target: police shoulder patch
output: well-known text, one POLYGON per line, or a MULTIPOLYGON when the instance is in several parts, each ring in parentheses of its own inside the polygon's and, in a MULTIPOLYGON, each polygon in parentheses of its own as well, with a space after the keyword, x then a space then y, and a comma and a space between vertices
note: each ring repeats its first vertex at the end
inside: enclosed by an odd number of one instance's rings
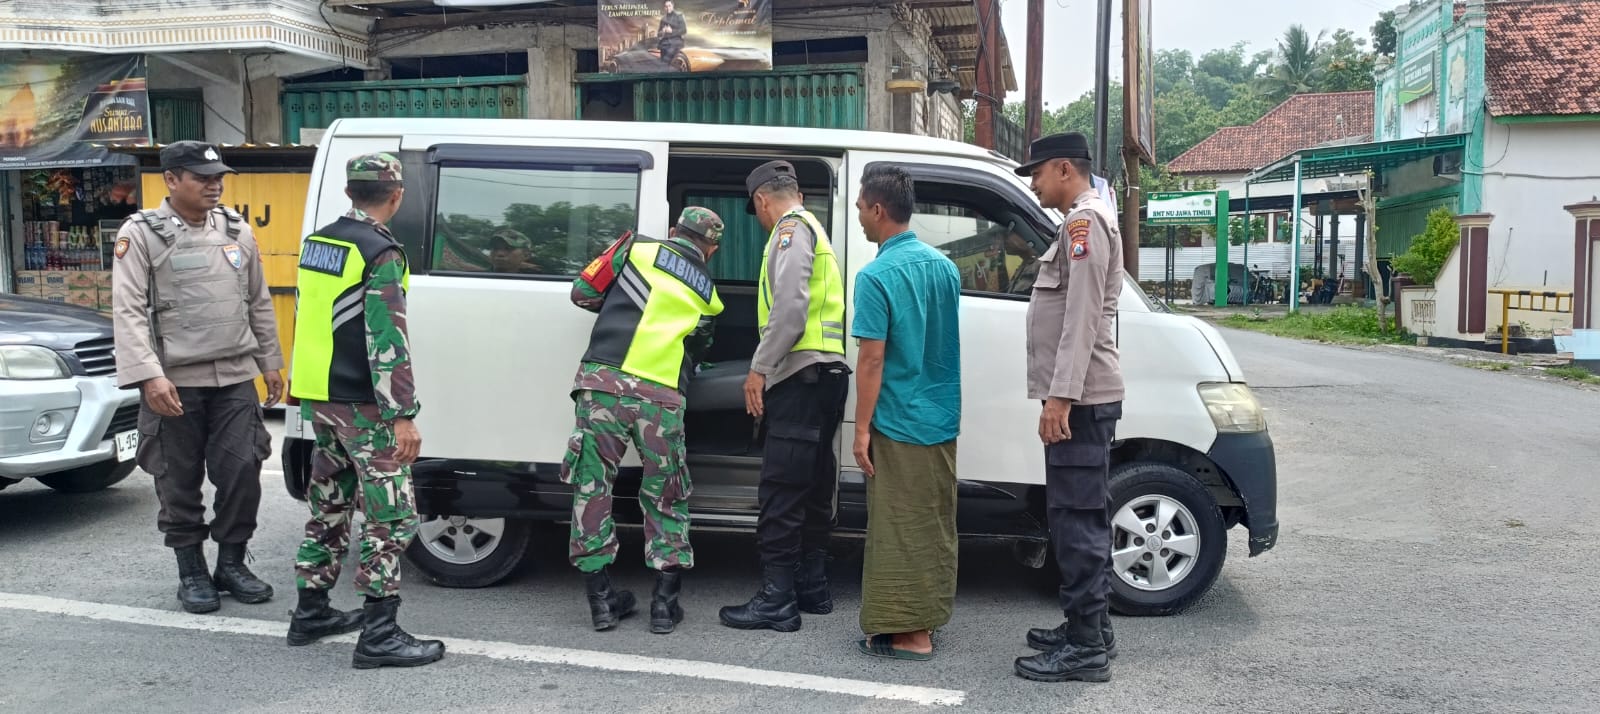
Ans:
POLYGON ((1070 248, 1070 258, 1073 260, 1081 260, 1087 257, 1089 253, 1088 243, 1086 239, 1078 238, 1072 238, 1070 248))
POLYGON ((1089 236, 1091 225, 1090 220, 1086 218, 1076 218, 1068 220, 1066 227, 1066 232, 1069 238, 1074 240, 1085 239, 1089 236))
POLYGON ((130 238, 123 236, 125 237, 119 237, 116 241, 114 251, 115 257, 120 259, 122 257, 126 254, 130 246, 130 238))

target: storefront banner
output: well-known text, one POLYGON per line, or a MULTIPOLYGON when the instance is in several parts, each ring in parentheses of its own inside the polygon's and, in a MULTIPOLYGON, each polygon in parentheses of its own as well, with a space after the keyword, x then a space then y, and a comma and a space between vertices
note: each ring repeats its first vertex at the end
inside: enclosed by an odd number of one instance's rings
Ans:
POLYGON ((112 157, 104 146, 111 143, 145 145, 151 143, 149 107, 146 86, 147 65, 143 55, 98 55, 35 53, 13 53, 14 58, 0 64, 0 170, 87 166, 132 161, 127 157, 112 157))
POLYGON ((772 69, 772 0, 648 0, 644 2, 600 0, 598 4, 598 40, 602 71, 616 73, 659 73, 727 71, 763 71, 772 69))

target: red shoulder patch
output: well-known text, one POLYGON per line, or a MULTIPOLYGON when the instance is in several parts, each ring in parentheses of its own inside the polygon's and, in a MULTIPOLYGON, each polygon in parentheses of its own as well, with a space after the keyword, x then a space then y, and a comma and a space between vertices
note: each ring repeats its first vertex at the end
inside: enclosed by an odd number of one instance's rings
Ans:
POLYGON ((1090 220, 1085 218, 1081 218, 1071 220, 1067 223, 1066 230, 1069 238, 1076 240, 1087 238, 1090 232, 1091 226, 1090 220))
POLYGON ((119 259, 125 255, 129 248, 130 244, 130 239, 126 237, 122 237, 117 239, 114 250, 115 257, 119 259))

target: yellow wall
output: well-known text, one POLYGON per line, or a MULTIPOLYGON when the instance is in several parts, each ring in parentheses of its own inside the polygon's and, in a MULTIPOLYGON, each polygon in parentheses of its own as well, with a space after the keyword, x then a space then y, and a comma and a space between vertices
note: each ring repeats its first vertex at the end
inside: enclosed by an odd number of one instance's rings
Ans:
MULTIPOLYGON (((309 173, 247 173, 232 175, 225 179, 223 201, 248 219, 263 258, 263 268, 267 283, 272 292, 281 348, 286 360, 292 353, 295 309, 294 294, 299 247, 302 239, 300 232, 310 177, 309 173)), ((152 172, 142 175, 144 202, 153 208, 167 193, 161 174, 152 172)), ((258 378, 256 387, 263 400, 266 393, 264 383, 258 378)))

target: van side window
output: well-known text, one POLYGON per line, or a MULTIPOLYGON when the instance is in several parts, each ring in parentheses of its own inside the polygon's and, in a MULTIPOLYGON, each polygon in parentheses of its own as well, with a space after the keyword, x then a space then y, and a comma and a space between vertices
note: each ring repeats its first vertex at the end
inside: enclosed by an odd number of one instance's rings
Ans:
POLYGON ((1028 296, 1038 269, 1037 258, 1043 251, 1043 246, 1029 227, 966 202, 940 197, 949 189, 941 185, 918 181, 916 187, 919 200, 911 217, 910 227, 921 240, 938 249, 955 263, 960 271, 963 292, 1028 296))
POLYGON ((624 232, 636 226, 639 195, 639 170, 620 166, 570 166, 543 164, 529 167, 471 167, 444 165, 439 171, 432 249, 432 268, 436 271, 507 275, 572 277, 624 232))

